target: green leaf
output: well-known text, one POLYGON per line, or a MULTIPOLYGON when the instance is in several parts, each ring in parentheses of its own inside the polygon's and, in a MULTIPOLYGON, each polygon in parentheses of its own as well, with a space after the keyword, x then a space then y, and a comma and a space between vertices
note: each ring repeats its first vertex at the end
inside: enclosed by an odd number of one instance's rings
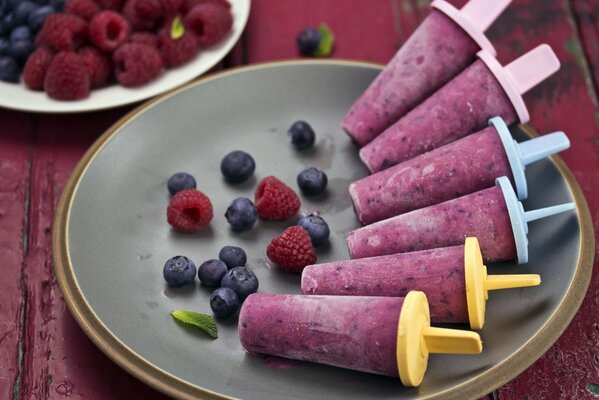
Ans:
POLYGON ((182 37, 185 33, 185 28, 180 18, 178 16, 173 20, 171 28, 171 35, 170 35, 172 39, 176 40, 182 37))
POLYGON ((170 313, 175 319, 184 323, 196 326, 204 331, 213 338, 218 338, 217 326, 215 321, 213 317, 209 315, 190 311, 182 310, 175 310, 170 313))
POLYGON ((329 56, 332 52, 334 46, 335 38, 332 32, 329 27, 325 24, 321 24, 318 29, 321 37, 318 47, 314 53, 314 55, 320 57, 324 57, 329 56))

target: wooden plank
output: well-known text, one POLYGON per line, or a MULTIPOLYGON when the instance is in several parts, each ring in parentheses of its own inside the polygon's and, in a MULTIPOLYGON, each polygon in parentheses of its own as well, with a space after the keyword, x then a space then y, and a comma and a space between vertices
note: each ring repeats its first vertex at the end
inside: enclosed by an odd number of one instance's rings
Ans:
POLYGON ((572 0, 573 16, 579 31, 581 44, 589 64, 589 68, 591 73, 590 78, 592 79, 595 90, 599 89, 599 3, 586 0, 572 0))
POLYGON ((379 0, 348 0, 344 1, 330 0, 282 1, 253 0, 251 16, 246 29, 248 44, 248 61, 251 63, 300 57, 295 42, 297 34, 309 26, 317 26, 321 23, 326 23, 332 30, 336 38, 336 42, 333 57, 338 58, 365 60, 382 63, 388 62, 399 46, 400 40, 394 20, 394 10, 400 8, 399 1, 379 0))
POLYGON ((29 157, 32 139, 30 122, 26 114, 4 110, 0 110, 2 144, 0 148, 0 260, 2 260, 2 273, 0 273, 0 330, 0 399, 13 399, 13 394, 19 392, 21 377, 21 357, 23 332, 21 321, 24 311, 24 294, 22 282, 22 269, 24 258, 23 236, 27 236, 27 192, 29 180, 29 157))
MULTIPOLYGON (((594 221, 599 221, 599 163, 597 133, 599 128, 595 86, 588 62, 585 58, 577 24, 569 1, 552 1, 516 0, 490 31, 490 35, 496 45, 500 60, 506 62, 541 43, 550 44, 563 64, 558 73, 525 96, 531 115, 531 125, 541 133, 557 130, 564 130, 571 139, 572 147, 561 155, 580 183, 589 204, 594 221)), ((599 383, 597 360, 599 337, 596 318, 597 302, 599 291, 599 264, 596 260, 591 284, 586 298, 574 320, 555 345, 538 361, 517 378, 499 390, 499 399, 587 399, 596 398, 589 389, 590 385, 599 383)))

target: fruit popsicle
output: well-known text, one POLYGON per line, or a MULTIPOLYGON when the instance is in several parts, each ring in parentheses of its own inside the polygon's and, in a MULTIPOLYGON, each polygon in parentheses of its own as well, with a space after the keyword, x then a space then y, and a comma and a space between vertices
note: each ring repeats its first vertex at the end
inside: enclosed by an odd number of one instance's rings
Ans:
POLYGON ((485 49, 477 53, 478 59, 452 80, 387 129, 374 140, 360 150, 360 157, 371 172, 377 172, 454 141, 484 128, 491 117, 500 116, 509 125, 515 122, 526 123, 530 119, 522 95, 559 69, 559 61, 549 46, 544 43, 504 67, 485 49))
POLYGON ((455 76, 474 61, 479 50, 484 49, 495 55, 495 49, 483 33, 512 1, 510 0, 470 0, 460 11, 444 0, 436 0, 431 4, 432 10, 383 70, 354 104, 343 119, 342 126, 357 145, 364 146, 431 94, 455 76))
POLYGON ((439 323, 470 323, 471 329, 482 329, 484 324, 486 303, 489 290, 513 288, 540 285, 540 276, 535 274, 507 275, 487 275, 487 269, 483 262, 477 238, 468 237, 463 245, 367 258, 339 261, 308 266, 303 271, 301 281, 302 293, 306 295, 325 295, 403 297, 411 290, 423 291, 427 296, 430 308, 431 321, 439 323))
POLYGON ((405 386, 418 386, 422 381, 427 365, 429 353, 476 354, 482 352, 482 343, 478 334, 474 332, 430 327, 430 317, 426 294, 412 290, 406 297, 319 296, 252 294, 245 301, 239 314, 239 335, 242 346, 250 353, 260 353, 313 362, 378 374, 399 377, 405 386))
POLYGON ((361 258, 459 245, 469 236, 478 237, 485 263, 517 259, 520 264, 528 262, 528 222, 575 209, 574 202, 525 212, 515 193, 513 188, 507 177, 499 177, 496 182, 496 186, 438 204, 407 213, 366 226, 351 232, 346 237, 351 258, 361 258))
POLYGON ((434 150, 352 183, 349 188, 355 211, 361 223, 365 225, 410 211, 439 203, 493 186, 497 177, 506 176, 513 183, 520 200, 526 199, 528 192, 524 171, 526 165, 544 158, 569 147, 569 140, 563 132, 556 132, 520 143, 514 141, 506 124, 499 116, 489 120, 490 126, 480 131, 434 150))

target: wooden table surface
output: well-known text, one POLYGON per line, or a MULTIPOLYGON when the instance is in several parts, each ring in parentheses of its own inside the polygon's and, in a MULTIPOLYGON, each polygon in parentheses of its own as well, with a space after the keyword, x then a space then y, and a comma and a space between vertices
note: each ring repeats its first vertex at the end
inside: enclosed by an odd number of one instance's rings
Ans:
MULTIPOLYGON (((122 370, 95 347, 75 322, 65 305, 53 274, 50 231, 55 207, 67 178, 83 153, 101 133, 133 107, 75 115, 48 115, 0 110, 0 399, 165 399, 163 395, 146 386, 122 370)), ((599 107, 597 94, 599 79, 599 0, 514 0, 512 5, 492 27, 489 34, 503 63, 544 42, 551 45, 562 62, 561 71, 527 94, 532 126, 542 133, 557 130, 566 131, 573 145, 561 155, 581 186, 591 209, 594 227, 599 226, 599 107)), ((326 22, 336 34, 337 42, 333 57, 386 63, 427 14, 429 0, 253 0, 250 19, 240 43, 217 69, 273 60, 296 58, 295 35, 304 28, 326 22)), ((592 282, 581 308, 568 328, 552 348, 521 375, 488 397, 503 399, 595 399, 599 396, 599 270, 596 261, 592 282)), ((459 7, 466 1, 450 1, 459 7)))

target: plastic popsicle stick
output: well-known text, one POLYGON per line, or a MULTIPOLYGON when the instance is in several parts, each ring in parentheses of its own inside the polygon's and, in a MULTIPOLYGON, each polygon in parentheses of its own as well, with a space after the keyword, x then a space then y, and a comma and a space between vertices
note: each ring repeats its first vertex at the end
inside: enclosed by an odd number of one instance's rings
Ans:
POLYGON ((494 117, 489 120, 489 125, 495 128, 501 140, 510 165, 511 170, 518 199, 523 200, 527 198, 528 192, 525 170, 526 165, 534 162, 566 149, 571 145, 566 135, 562 132, 556 132, 539 137, 531 139, 521 143, 517 143, 512 137, 511 133, 504 120, 500 117, 494 117))
POLYGON ((566 203, 564 204, 558 205, 524 212, 524 219, 527 223, 533 221, 554 215, 568 211, 573 210, 576 208, 574 203, 566 203))
POLYGON ((523 165, 528 165, 534 162, 566 149, 570 147, 570 142, 564 132, 559 131, 544 135, 518 144, 519 153, 523 165))
POLYGON ((480 337, 477 333, 468 331, 430 327, 430 315, 427 297, 423 292, 415 291, 410 291, 404 299, 398 323, 396 353, 399 377, 405 386, 418 386, 421 382, 427 369, 429 353, 474 354, 479 354, 482 350, 482 343, 480 337))
POLYGON ((549 45, 545 44, 541 44, 532 50, 513 61, 504 67, 504 70, 511 79, 520 94, 524 94, 548 77, 559 70, 561 63, 549 45))
POLYGON ((459 354, 479 354, 482 350, 482 344, 478 334, 470 331, 466 331, 433 327, 425 327, 422 332, 423 339, 430 353, 459 354))
POLYGON ((501 85, 512 104, 518 116, 520 123, 525 123, 529 121, 530 117, 522 95, 557 71, 560 66, 560 62, 550 46, 546 44, 543 44, 516 59, 506 66, 502 66, 492 53, 483 49, 476 54, 487 66, 501 85))
POLYGON ((493 290, 497 290, 523 287, 536 286, 540 284, 541 282, 540 276, 536 274, 516 274, 512 275, 488 275, 484 283, 485 291, 493 290))
POLYGON ((513 0, 495 0, 491 1, 487 0, 470 0, 460 10, 463 16, 464 16, 469 20, 471 24, 483 32, 487 30, 488 28, 507 7, 511 2, 513 0))

